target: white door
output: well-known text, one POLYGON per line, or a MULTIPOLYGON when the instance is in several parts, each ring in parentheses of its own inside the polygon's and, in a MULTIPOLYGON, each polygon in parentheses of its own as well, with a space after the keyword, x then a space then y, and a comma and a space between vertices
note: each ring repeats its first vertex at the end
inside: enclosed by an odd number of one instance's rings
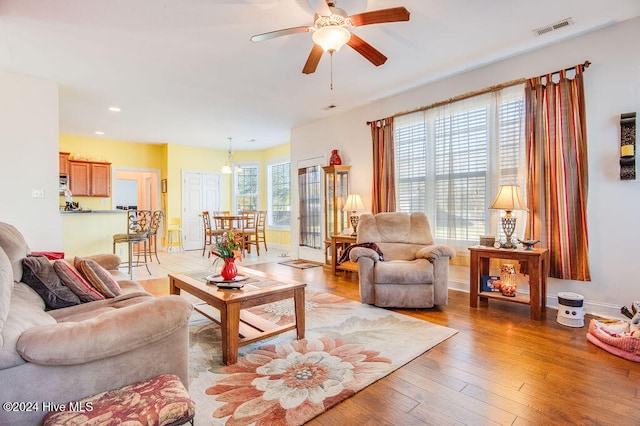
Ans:
POLYGON ((220 199, 219 178, 219 174, 210 172, 183 171, 182 188, 182 205, 183 209, 182 214, 183 244, 185 250, 198 250, 203 248, 204 237, 202 211, 210 211, 219 210, 220 199))
POLYGON ((324 262, 324 250, 323 231, 322 227, 324 222, 323 211, 323 205, 324 201, 322 179, 322 165, 325 161, 325 157, 317 157, 299 161, 297 165, 298 173, 298 221, 299 225, 298 238, 298 258, 320 262, 324 262))

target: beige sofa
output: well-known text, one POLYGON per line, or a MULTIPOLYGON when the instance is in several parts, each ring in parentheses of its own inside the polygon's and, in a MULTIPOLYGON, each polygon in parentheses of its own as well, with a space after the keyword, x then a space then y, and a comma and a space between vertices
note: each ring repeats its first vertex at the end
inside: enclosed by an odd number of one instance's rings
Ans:
POLYGON ((180 296, 153 297, 136 282, 128 280, 126 275, 116 270, 120 259, 114 255, 101 255, 93 258, 111 272, 124 293, 111 299, 100 300, 54 310, 45 310, 45 302, 33 289, 21 281, 23 275, 22 260, 30 251, 21 233, 13 226, 0 222, 0 402, 5 403, 17 403, 0 409, 0 425, 36 425, 45 414, 46 404, 73 401, 104 391, 121 387, 131 383, 165 373, 177 374, 186 387, 188 383, 188 322, 193 306, 180 296))
POLYGON ((451 247, 434 244, 428 220, 423 213, 380 213, 376 215, 364 214, 359 219, 357 239, 357 244, 375 243, 382 254, 384 260, 380 261, 380 254, 371 248, 361 247, 353 247, 349 254, 351 261, 358 263, 358 270, 361 302, 383 307, 428 308, 438 305, 446 305, 448 301, 448 282, 449 260, 455 256, 455 252, 451 247))

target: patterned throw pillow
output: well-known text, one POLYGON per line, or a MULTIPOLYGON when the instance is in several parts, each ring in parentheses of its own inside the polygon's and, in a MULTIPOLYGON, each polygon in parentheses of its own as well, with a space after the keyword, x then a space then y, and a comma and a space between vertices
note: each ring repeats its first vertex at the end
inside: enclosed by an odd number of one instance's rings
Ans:
POLYGON ((104 300, 105 298, 102 294, 90 285, 74 267, 64 260, 55 260, 53 264, 54 269, 64 284, 68 287, 78 296, 81 301, 86 302, 100 300, 104 300))
POLYGON ((94 260, 85 258, 76 257, 74 260, 74 266, 91 285, 107 298, 112 298, 122 294, 122 290, 109 272, 94 260))
POLYGON ((22 259, 23 267, 23 274, 22 281, 26 284, 33 288, 44 301, 47 309, 57 309, 80 304, 82 302, 71 289, 63 285, 50 262, 45 256, 34 256, 30 255, 22 259))

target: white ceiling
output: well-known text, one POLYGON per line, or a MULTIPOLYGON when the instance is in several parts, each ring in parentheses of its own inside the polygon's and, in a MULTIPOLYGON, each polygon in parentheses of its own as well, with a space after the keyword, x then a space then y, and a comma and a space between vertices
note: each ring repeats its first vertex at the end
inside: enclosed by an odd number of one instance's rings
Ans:
POLYGON ((349 14, 404 5, 411 13, 410 21, 358 27, 352 31, 389 57, 387 63, 376 68, 347 46, 333 56, 334 91, 330 91, 331 58, 325 53, 314 75, 300 73, 312 46, 311 33, 296 34, 256 43, 249 41, 250 35, 312 23, 313 10, 307 0, 0 0, 0 69, 57 81, 60 89, 60 133, 93 137, 99 129, 107 139, 156 143, 172 143, 226 149, 232 136, 234 149, 259 149, 289 142, 290 128, 351 109, 408 89, 447 76, 640 15, 640 0, 629 0, 339 0, 337 5, 349 14), (531 30, 571 17, 574 25, 536 37, 531 30), (122 107, 120 114, 108 111, 109 105, 122 107))

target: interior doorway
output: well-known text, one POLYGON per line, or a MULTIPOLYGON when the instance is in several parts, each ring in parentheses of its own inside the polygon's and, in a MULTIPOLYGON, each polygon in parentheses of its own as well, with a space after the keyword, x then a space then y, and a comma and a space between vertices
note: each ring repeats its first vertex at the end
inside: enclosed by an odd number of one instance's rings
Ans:
POLYGON ((220 174, 213 172, 205 172, 182 170, 182 220, 183 246, 185 250, 202 250, 204 243, 204 231, 202 215, 203 210, 210 212, 220 210, 220 174))
POLYGON ((112 208, 134 208, 142 210, 157 210, 161 209, 159 199, 159 195, 160 171, 155 169, 118 168, 114 166, 113 171, 113 177, 112 208))

